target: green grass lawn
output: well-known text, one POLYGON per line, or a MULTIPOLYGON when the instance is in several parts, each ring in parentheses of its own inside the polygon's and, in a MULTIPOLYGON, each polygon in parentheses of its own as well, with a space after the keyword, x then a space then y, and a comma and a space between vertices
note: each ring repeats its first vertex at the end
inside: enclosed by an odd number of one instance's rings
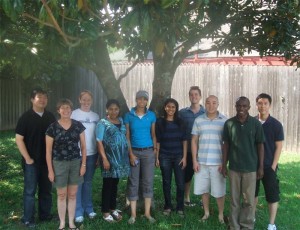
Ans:
MULTIPOLYGON (((197 203, 197 206, 184 209, 187 216, 183 219, 173 214, 169 218, 162 215, 163 202, 162 183, 160 170, 156 168, 155 175, 155 209, 152 211, 153 215, 157 220, 156 224, 150 225, 143 219, 138 216, 136 224, 132 226, 127 225, 127 221, 129 217, 128 211, 124 210, 125 202, 125 196, 126 180, 121 180, 119 186, 118 201, 119 209, 123 210, 123 219, 120 223, 109 224, 102 220, 101 211, 101 187, 102 181, 99 168, 97 170, 94 178, 93 191, 93 197, 95 209, 98 214, 97 218, 93 220, 86 219, 80 228, 85 229, 168 229, 227 229, 227 225, 220 225, 218 222, 216 201, 211 200, 211 218, 205 223, 198 221, 203 214, 203 211, 199 204, 200 198, 192 194, 192 200, 197 203)), ((15 145, 14 134, 12 131, 1 131, 0 136, 0 229, 22 229, 22 225, 20 225, 20 219, 22 215, 22 207, 23 173, 20 165, 21 157, 15 145)), ((280 160, 280 169, 278 173, 280 179, 281 191, 281 199, 276 222, 278 229, 283 230, 283 229, 294 230, 300 229, 300 219, 299 215, 300 201, 300 153, 283 153, 280 160)), ((268 216, 267 205, 264 199, 263 191, 261 191, 256 218, 256 229, 266 229, 268 222, 268 216)), ((49 223, 38 223, 37 229, 57 229, 59 222, 54 220, 49 223)), ((57 214, 56 203, 56 193, 53 189, 53 214, 57 214)), ((229 212, 229 199, 227 196, 225 206, 225 215, 227 216, 229 212)), ((175 191, 175 186, 173 186, 173 191, 175 191)))

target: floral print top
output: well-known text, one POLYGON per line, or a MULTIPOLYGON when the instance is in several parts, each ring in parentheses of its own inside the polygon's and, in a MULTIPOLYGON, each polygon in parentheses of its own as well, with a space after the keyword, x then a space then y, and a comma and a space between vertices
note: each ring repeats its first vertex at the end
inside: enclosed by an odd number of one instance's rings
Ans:
POLYGON ((80 140, 80 135, 85 129, 81 122, 71 119, 72 123, 69 129, 66 130, 56 121, 49 126, 46 132, 46 134, 54 139, 52 150, 52 158, 53 160, 64 161, 69 161, 81 158, 80 153, 80 148, 78 144, 80 140))

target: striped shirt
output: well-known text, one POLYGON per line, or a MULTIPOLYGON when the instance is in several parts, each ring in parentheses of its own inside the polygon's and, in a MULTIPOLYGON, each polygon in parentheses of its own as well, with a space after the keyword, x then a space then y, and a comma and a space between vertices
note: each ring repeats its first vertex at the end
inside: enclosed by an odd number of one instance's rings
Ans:
POLYGON ((156 133, 157 141, 160 145, 159 155, 171 155, 182 156, 183 154, 183 141, 187 141, 187 136, 183 121, 181 120, 178 121, 178 125, 175 121, 167 121, 163 119, 165 118, 159 118, 156 123, 156 130, 155 128, 156 133))
POLYGON ((212 120, 207 117, 206 113, 196 118, 192 129, 192 135, 196 135, 199 137, 198 148, 198 159, 197 159, 200 164, 209 165, 218 165, 222 164, 222 148, 221 150, 222 142, 222 136, 224 124, 227 119, 225 116, 219 113, 216 118, 212 120))

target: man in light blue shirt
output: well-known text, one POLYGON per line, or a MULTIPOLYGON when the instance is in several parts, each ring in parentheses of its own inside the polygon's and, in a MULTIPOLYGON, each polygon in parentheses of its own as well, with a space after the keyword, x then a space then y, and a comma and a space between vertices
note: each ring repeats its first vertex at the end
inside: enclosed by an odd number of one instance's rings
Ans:
POLYGON ((224 212, 224 204, 226 189, 226 181, 221 173, 222 165, 222 137, 223 127, 226 120, 226 117, 218 112, 218 97, 211 95, 205 100, 205 106, 206 112, 195 119, 195 121, 192 130, 192 137, 191 144, 193 160, 193 168, 195 172, 194 187, 194 194, 198 195, 202 195, 202 199, 204 210, 204 215, 201 220, 206 221, 209 217, 209 202, 210 194, 216 198, 219 211, 218 219, 220 223, 224 223, 223 210, 224 212))

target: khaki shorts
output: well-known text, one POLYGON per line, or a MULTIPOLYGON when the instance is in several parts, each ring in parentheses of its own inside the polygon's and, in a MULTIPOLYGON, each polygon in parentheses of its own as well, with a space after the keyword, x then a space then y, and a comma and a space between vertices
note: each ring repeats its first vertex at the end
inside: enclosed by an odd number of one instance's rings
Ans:
POLYGON ((223 176, 218 170, 219 166, 209 166, 200 164, 200 168, 199 172, 195 173, 194 178, 194 194, 199 195, 201 195, 205 193, 210 193, 213 197, 218 198, 223 197, 226 193, 226 180, 223 176))
POLYGON ((54 187, 59 188, 67 187, 67 185, 77 185, 83 182, 83 176, 80 176, 81 159, 74 159, 76 160, 68 161, 61 161, 53 160, 53 165, 55 178, 53 183, 54 187))

